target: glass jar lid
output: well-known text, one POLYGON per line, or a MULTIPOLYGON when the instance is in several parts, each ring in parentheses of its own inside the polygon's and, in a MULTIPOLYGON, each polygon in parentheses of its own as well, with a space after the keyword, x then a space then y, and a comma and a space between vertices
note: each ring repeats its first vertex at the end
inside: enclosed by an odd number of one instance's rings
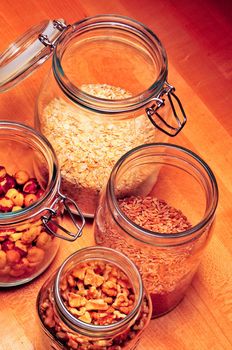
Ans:
POLYGON ((67 27, 63 18, 58 20, 44 20, 39 24, 34 26, 27 31, 6 49, 0 56, 0 92, 7 90, 14 86, 25 78, 35 70, 50 57, 57 41, 63 32, 67 27))

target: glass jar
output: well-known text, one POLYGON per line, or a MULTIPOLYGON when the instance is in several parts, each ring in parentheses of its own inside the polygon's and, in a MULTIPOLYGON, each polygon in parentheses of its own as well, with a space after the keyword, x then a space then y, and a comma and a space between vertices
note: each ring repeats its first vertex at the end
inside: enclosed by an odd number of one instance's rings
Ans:
POLYGON ((80 211, 79 222, 71 215, 73 225, 70 233, 62 224, 62 215, 65 208, 68 213, 71 202, 79 212, 79 210, 75 203, 60 193, 60 176, 57 158, 51 145, 44 137, 32 129, 21 124, 1 121, 0 126, 0 287, 8 287, 23 284, 35 278, 47 268, 56 255, 59 245, 58 237, 73 241, 81 234, 84 223, 84 219, 80 211))
POLYGON ((66 349, 91 350, 89 349, 116 350, 125 349, 130 350, 135 349, 142 334, 150 320, 151 314, 151 302, 149 297, 144 291, 141 277, 134 263, 124 255, 111 249, 102 247, 89 247, 80 250, 69 257, 54 275, 50 277, 40 290, 37 300, 37 306, 39 318, 43 333, 36 345, 37 350, 48 349, 66 349), (129 313, 113 323, 113 319, 110 317, 109 321, 104 323, 105 317, 112 312, 111 308, 116 308, 113 313, 115 315, 123 311, 116 306, 116 299, 123 295, 122 290, 126 292, 126 296, 130 299, 130 294, 133 289, 133 303, 129 313), (116 294, 108 292, 104 289, 104 295, 109 305, 104 309, 92 311, 91 307, 85 304, 85 300, 91 297, 88 293, 92 293, 90 302, 99 302, 99 294, 109 280, 114 281, 117 285, 117 290, 116 294), (84 312, 88 311, 91 315, 92 321, 84 321, 81 317, 82 313, 77 310, 79 305, 76 304, 69 308, 70 297, 78 292, 82 291, 82 305, 85 305, 84 312), (94 289, 96 293, 94 296, 92 283, 98 279, 85 280, 90 272, 105 282, 100 281, 94 289), (122 272, 124 284, 120 284, 122 272), (87 265, 92 270, 85 269, 87 265), (108 301, 110 294, 112 299, 108 301))
POLYGON ((182 128, 187 120, 180 101, 174 93, 174 87, 167 82, 168 69, 166 52, 162 44, 154 33, 142 24, 129 18, 115 15, 101 15, 84 19, 72 25, 66 25, 64 20, 46 21, 31 29, 0 57, 1 65, 0 92, 8 89, 31 72, 52 54, 53 58, 52 69, 43 84, 36 105, 35 126, 46 136, 53 146, 57 154, 61 169, 63 192, 80 203, 80 208, 86 216, 93 216, 98 202, 100 190, 107 179, 114 164, 124 153, 141 144, 166 141, 168 135, 175 136, 182 128))
POLYGON ((190 284, 199 264, 204 250, 211 236, 218 199, 218 192, 216 180, 208 165, 198 156, 191 151, 176 145, 160 143, 140 146, 127 153, 117 162, 112 171, 106 188, 103 190, 95 217, 94 228, 96 244, 122 251, 132 259, 140 270, 146 288, 151 296, 153 307, 153 318, 162 315, 173 309, 183 298, 187 289, 190 284))

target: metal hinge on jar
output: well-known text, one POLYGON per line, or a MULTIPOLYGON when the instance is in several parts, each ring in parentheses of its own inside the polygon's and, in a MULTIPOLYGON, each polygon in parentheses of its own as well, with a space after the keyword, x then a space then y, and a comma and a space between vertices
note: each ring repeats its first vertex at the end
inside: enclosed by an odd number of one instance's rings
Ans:
POLYGON ((2 53, 0 53, 0 93, 8 90, 19 83, 35 70, 52 55, 54 49, 57 44, 59 39, 64 31, 70 27, 70 25, 66 25, 64 19, 59 19, 55 20, 46 20, 37 25, 36 25, 31 28, 21 36, 2 53))
POLYGON ((179 99, 174 92, 175 88, 166 81, 164 85, 157 97, 151 100, 156 102, 150 107, 146 108, 146 112, 148 117, 154 126, 158 128, 159 130, 172 137, 177 135, 184 126, 187 120, 183 107, 179 99), (163 97, 166 95, 170 104, 173 113, 172 120, 175 124, 169 124, 161 115, 158 111, 160 108, 164 107, 165 103, 165 99, 163 97), (175 101, 177 104, 177 108, 179 108, 179 112, 177 115, 177 111, 175 107, 175 101))
MULTIPOLYGON (((48 37, 48 35, 40 34, 38 37, 38 38, 42 44, 46 47, 50 47, 51 51, 52 50, 55 48, 55 44, 57 40, 59 37, 54 40, 55 41, 50 41, 48 37)), ((61 33, 62 32, 69 27, 63 22, 59 20, 53 20, 53 27, 58 29, 61 33)))

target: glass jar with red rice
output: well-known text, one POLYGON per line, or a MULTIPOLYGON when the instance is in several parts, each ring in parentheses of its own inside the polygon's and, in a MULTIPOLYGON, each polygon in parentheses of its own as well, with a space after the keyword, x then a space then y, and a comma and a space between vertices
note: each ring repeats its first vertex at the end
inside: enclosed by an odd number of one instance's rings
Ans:
POLYGON ((122 156, 112 170, 108 183, 102 193, 94 224, 95 239, 97 244, 113 248, 123 252, 129 256, 139 268, 146 288, 150 293, 153 305, 153 317, 158 317, 172 310, 183 298, 187 289, 191 282, 200 262, 204 250, 211 236, 218 199, 218 190, 216 180, 210 168, 198 155, 187 149, 171 144, 159 143, 139 146, 122 156))

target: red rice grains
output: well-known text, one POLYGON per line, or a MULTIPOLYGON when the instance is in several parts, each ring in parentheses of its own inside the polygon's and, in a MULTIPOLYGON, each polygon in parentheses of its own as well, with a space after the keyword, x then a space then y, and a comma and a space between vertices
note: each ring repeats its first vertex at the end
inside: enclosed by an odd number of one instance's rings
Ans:
POLYGON ((119 199, 118 203, 121 209, 128 218, 135 223, 143 228, 154 232, 165 233, 175 233, 184 231, 192 227, 191 225, 181 211, 174 208, 168 205, 164 200, 160 200, 154 197, 147 196, 143 197, 137 196, 131 196, 123 199, 119 199))
MULTIPOLYGON (((142 275, 145 286, 151 296, 153 307, 153 317, 156 317, 169 311, 176 306, 183 297, 186 290, 190 283, 199 263, 199 255, 196 248, 202 245, 201 239, 180 245, 155 245, 155 238, 153 244, 144 243, 134 238, 122 229, 109 214, 107 207, 103 204, 101 210, 97 215, 95 225, 95 238, 97 244, 107 246, 115 249, 121 251, 132 259, 138 267, 142 275)), ((166 234, 173 234, 187 230, 191 228, 191 224, 183 213, 179 210, 169 205, 165 201, 149 196, 130 196, 118 200, 119 207, 122 211, 132 222, 145 229, 155 232, 166 234)))

